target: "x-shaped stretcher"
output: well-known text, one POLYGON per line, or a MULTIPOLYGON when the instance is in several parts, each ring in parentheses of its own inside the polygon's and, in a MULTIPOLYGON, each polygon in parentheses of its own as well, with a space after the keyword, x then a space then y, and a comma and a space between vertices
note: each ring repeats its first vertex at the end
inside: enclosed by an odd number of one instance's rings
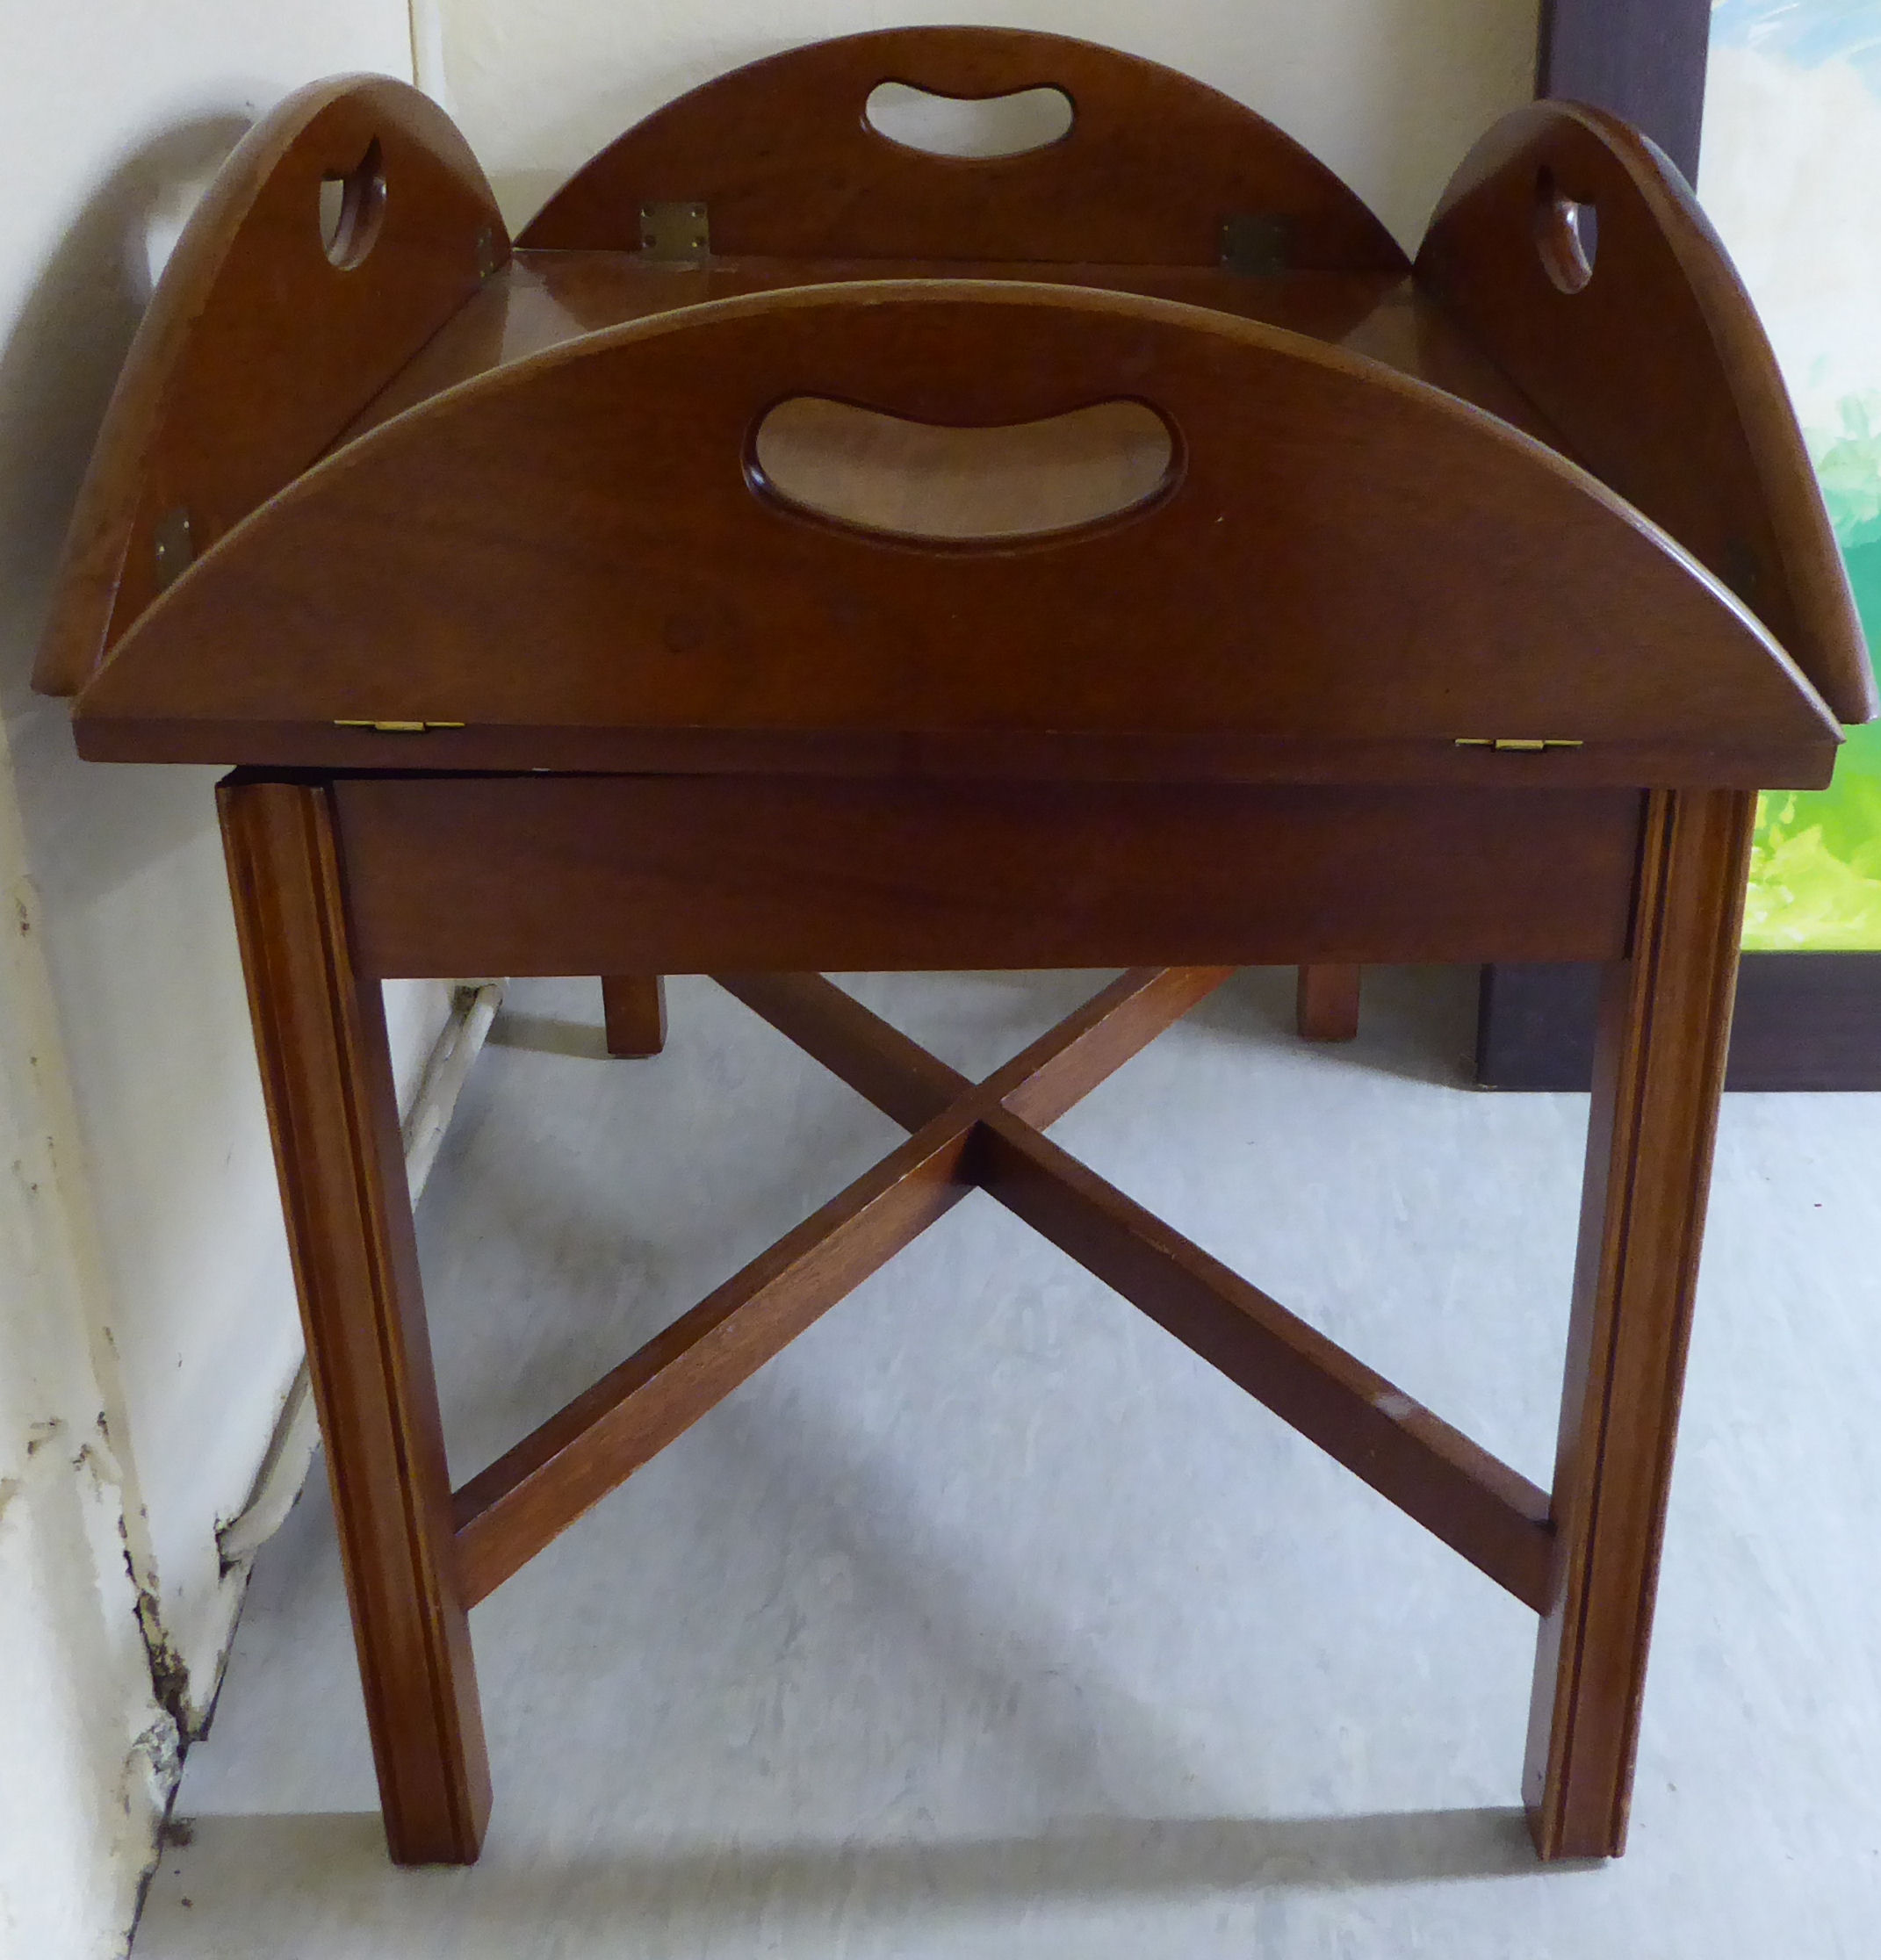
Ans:
POLYGON ((974 1189, 982 1188, 1538 1612, 1544 1604, 1553 1533, 1547 1495, 1052 1142, 1043 1131, 1228 977, 1233 969, 1145 969, 1128 972, 981 1083, 970 1083, 821 976, 717 975, 727 990, 912 1134, 907 1142, 456 1493, 456 1540, 467 1603, 474 1605, 567 1525, 974 1189))
POLYGON ((1412 263, 1363 202, 1278 128, 1200 83, 1109 49, 1012 30, 917 27, 796 48, 703 85, 597 154, 515 241, 463 136, 416 90, 373 76, 312 85, 250 133, 180 239, 125 367, 79 502, 34 681, 74 703, 78 750, 92 760, 234 765, 218 796, 391 1852, 401 1863, 475 1859, 491 1798, 467 1609, 970 1189, 984 1189, 1537 1611, 1540 1628, 1524 1795, 1545 1858, 1622 1849, 1757 792, 1826 785, 1843 722, 1874 715, 1875 688, 1834 538, 1770 351, 1714 235, 1666 160, 1611 117, 1551 101, 1507 117, 1462 162, 1412 263), (1238 965, 1308 964, 1304 1023, 1349 1030, 1352 969, 1387 962, 1589 962, 1605 976, 1556 1462, 1546 1495, 1092 1173, 1045 1135, 1053 1121, 1238 965), (614 1051, 654 1049, 653 976, 709 973, 912 1132, 899 1149, 459 1490, 450 1488, 406 1185, 379 983, 490 974, 602 976, 614 1051), (983 1084, 969 1084, 819 977, 832 971, 1137 968, 983 1084), (886 84, 962 103, 1056 91, 1070 126, 1000 155, 934 155, 871 122, 886 84))

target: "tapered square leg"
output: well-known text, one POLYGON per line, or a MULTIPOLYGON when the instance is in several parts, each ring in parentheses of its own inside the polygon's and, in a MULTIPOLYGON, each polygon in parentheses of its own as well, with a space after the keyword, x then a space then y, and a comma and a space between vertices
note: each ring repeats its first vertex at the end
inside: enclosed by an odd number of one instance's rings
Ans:
POLYGON ((1604 993, 1553 1508, 1557 1548, 1539 1648, 1524 1792, 1538 1848, 1545 1858, 1611 1856, 1624 1849, 1654 1596, 1733 993, 1754 798, 1741 792, 1677 792, 1648 796, 1630 959, 1609 969, 1604 993))
POLYGON ((485 1744, 453 1543, 450 1486, 422 1301, 379 987, 353 970, 342 876, 328 791, 322 786, 235 780, 218 791, 233 895, 354 1625, 388 1843, 398 1863, 472 1863, 479 1849, 491 1799, 485 1744))
POLYGON ((1359 1028, 1362 968, 1353 964, 1304 963, 1298 969, 1296 993, 1296 1022, 1299 1034, 1304 1038, 1327 1041, 1342 1041, 1355 1039, 1359 1028))
POLYGON ((602 979, 607 1050, 610 1056, 631 1058, 650 1057, 661 1052, 666 1040, 666 1004, 662 976, 607 976, 602 979))

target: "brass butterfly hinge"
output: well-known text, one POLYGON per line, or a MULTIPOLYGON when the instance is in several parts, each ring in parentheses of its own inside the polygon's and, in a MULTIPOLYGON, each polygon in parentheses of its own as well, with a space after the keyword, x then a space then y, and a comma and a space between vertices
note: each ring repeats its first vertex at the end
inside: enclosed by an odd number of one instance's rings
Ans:
POLYGON ((1266 212, 1241 212, 1229 214, 1222 222, 1219 238, 1219 262, 1224 270, 1245 277, 1275 277, 1287 271, 1292 260, 1293 228, 1290 220, 1283 214, 1266 212))
POLYGON ((1582 739, 1522 738, 1455 738, 1453 746, 1488 748, 1496 752, 1537 753, 1556 750, 1576 750, 1583 746, 1582 739))
POLYGON ((365 730, 375 731, 415 734, 438 730, 460 729, 466 725, 462 721, 439 721, 387 719, 335 719, 333 724, 336 727, 365 730))
POLYGON ((708 207, 703 202, 655 202, 640 207, 641 257, 646 260, 681 264, 703 263, 711 253, 708 207))

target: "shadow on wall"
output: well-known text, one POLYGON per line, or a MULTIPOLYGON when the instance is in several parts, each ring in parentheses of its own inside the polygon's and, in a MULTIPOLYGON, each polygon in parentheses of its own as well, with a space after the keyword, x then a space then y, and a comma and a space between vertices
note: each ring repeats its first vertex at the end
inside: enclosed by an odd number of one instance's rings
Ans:
POLYGON ((202 118, 168 130, 122 162, 99 184, 40 270, 0 356, 0 769, 10 756, 88 1165, 81 1236, 100 1252, 111 1380, 101 1380, 126 1471, 127 1551, 137 1582, 160 1614, 145 1627, 155 1668, 186 1733, 204 1719, 234 1595, 216 1559, 210 1507, 238 1495, 267 1429, 275 1377, 292 1366, 292 1333, 278 1220, 262 1207, 272 1181, 212 795, 215 770, 92 767, 75 755, 65 702, 33 696, 28 680, 71 509, 106 406, 159 270, 190 208, 250 124, 234 114, 202 118), (255 1312, 257 1277, 282 1268, 278 1315, 255 1312), (250 1411, 229 1381, 258 1382, 250 1411), (194 1452, 176 1450, 179 1434, 202 1439, 194 1452))
POLYGON ((655 76, 641 70, 630 76, 601 76, 595 100, 537 137, 530 148, 538 153, 566 161, 544 166, 505 170, 484 162, 501 211, 512 236, 517 238, 550 200, 598 150, 670 102, 739 67, 801 45, 801 38, 787 37, 750 44, 719 60, 695 60, 672 65, 655 76), (603 114, 600 104, 606 103, 613 133, 596 143, 590 133, 603 114))
POLYGON ((0 356, 0 711, 7 724, 33 862, 41 877, 63 884, 76 868, 88 868, 82 883, 104 888, 203 830, 208 809, 198 771, 97 770, 77 776, 63 704, 31 695, 29 676, 68 517, 106 406, 162 262, 197 196, 250 126, 246 117, 204 117, 164 133, 120 164, 97 189, 44 267, 0 356))
POLYGON ((0 653, 0 697, 10 720, 22 704, 39 624, 63 533, 104 411, 166 253, 195 198, 251 126, 248 118, 230 115, 200 119, 165 132, 121 163, 98 187, 45 264, 0 357, 0 588, 13 595, 0 653))

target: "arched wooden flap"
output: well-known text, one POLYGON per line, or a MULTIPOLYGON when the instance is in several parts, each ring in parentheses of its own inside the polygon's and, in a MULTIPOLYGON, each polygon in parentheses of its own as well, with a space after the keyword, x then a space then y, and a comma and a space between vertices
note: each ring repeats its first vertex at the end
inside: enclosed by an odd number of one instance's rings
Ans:
POLYGON ((180 237, 128 354, 80 494, 33 683, 45 693, 76 693, 115 640, 166 584, 244 516, 309 465, 509 253, 508 237, 483 172, 450 121, 409 85, 370 75, 319 82, 288 97, 251 131, 226 164, 180 237))
POLYGON ((1674 167, 1652 144, 1614 117, 1577 104, 1546 101, 1511 113, 1478 143, 1445 191, 1419 256, 1416 274, 1551 421, 1580 460, 1675 537, 1745 601, 1796 659, 1842 721, 1868 721, 1877 711, 1875 683, 1838 551, 1783 382, 1752 306, 1720 243, 1674 167))
MULTIPOLYGON (((1820 782, 1837 731, 1806 681, 1745 610, 1665 537, 1585 473, 1500 422, 1368 362, 1279 330, 1162 301, 1001 281, 813 287, 717 303, 589 337, 448 393, 337 452, 222 541, 149 610, 80 702, 81 724, 244 725, 230 760, 288 760, 285 726, 381 720, 489 727, 1209 736, 1298 749, 1315 767, 1360 773, 1358 744, 1409 745, 1448 758, 1458 738, 1577 742, 1612 781, 1640 781, 1626 745, 1681 753, 1688 781, 1739 752, 1820 782), (1125 397, 1170 432, 1162 465, 1133 417, 1123 512, 1037 538, 921 544, 814 515, 769 488, 757 434, 779 403, 827 402, 951 429, 1045 423, 1125 397)), ((449 767, 465 749, 447 728, 393 763, 449 767)))
POLYGON ((639 249, 645 207, 703 203, 712 250, 725 255, 1215 265, 1228 244, 1272 268, 1405 270, 1402 251, 1361 201, 1310 154, 1254 112, 1202 83, 1150 61, 1074 39, 1007 29, 947 26, 897 29, 823 41, 753 63, 703 85, 648 118, 587 163, 523 231, 523 247, 639 249), (1073 120, 1061 139, 1016 155, 964 157, 930 155, 883 135, 866 117, 871 96, 884 83, 912 86, 944 97, 987 98, 1053 89, 1070 97, 1073 120))

